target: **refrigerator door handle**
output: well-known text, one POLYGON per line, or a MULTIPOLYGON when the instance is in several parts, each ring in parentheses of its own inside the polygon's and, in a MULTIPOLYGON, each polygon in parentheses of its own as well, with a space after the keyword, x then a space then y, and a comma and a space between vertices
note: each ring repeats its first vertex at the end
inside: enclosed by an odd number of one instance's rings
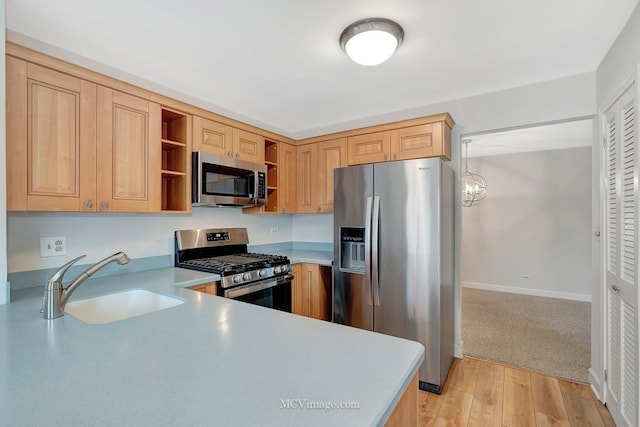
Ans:
POLYGON ((371 271, 371 229, 372 207, 372 197, 367 197, 366 203, 365 224, 365 234, 364 238, 365 244, 365 280, 367 296, 367 303, 370 307, 372 304, 372 294, 371 271))
POLYGON ((379 268, 379 264, 378 260, 379 246, 380 204, 380 200, 379 196, 375 196, 373 204, 372 238, 371 248, 373 288, 374 300, 375 306, 380 306, 379 268))

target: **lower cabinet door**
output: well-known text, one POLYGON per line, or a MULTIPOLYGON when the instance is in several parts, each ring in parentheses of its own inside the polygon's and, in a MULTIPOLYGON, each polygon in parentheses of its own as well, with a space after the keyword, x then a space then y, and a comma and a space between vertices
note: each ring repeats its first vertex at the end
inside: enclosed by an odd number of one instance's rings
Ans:
POLYGON ((331 277, 330 268, 314 264, 303 263, 293 265, 294 280, 292 286, 292 313, 323 320, 330 320, 330 299, 331 277))

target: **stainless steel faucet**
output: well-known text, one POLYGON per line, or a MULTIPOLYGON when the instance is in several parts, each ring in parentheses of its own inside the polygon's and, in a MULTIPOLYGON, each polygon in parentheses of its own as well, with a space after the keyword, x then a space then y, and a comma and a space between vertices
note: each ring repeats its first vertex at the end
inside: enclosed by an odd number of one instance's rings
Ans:
POLYGON ((41 311, 44 315, 44 319, 52 319, 60 317, 64 315, 64 309, 69 298, 78 287, 81 284, 99 270, 112 262, 116 262, 121 265, 129 263, 131 259, 123 252, 118 252, 100 261, 93 265, 73 279, 65 289, 62 283, 63 277, 67 270, 75 263, 87 255, 83 255, 74 259, 63 265, 60 269, 50 276, 45 287, 41 311))

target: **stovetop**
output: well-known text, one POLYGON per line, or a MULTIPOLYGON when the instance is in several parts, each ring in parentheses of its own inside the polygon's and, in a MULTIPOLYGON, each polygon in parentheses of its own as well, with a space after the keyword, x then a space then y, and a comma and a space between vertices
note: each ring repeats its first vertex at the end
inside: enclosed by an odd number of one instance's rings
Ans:
POLYGON ((288 258, 284 256, 276 255, 252 253, 237 253, 235 254, 198 258, 180 262, 179 265, 201 269, 199 270, 215 273, 224 276, 236 274, 254 270, 267 268, 288 263, 288 258))
POLYGON ((223 288, 250 284, 270 280, 277 280, 289 275, 291 268, 287 256, 255 253, 249 253, 247 249, 248 239, 247 230, 243 228, 229 228, 227 229, 211 229, 179 230, 175 232, 175 266, 217 274, 222 277, 221 284, 223 288))

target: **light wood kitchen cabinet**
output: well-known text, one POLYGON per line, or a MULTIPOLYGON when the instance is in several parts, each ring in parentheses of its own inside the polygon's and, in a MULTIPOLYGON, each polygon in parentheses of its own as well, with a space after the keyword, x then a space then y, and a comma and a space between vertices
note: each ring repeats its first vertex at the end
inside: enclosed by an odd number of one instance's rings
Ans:
POLYGON ((198 285, 187 287, 187 289, 193 290, 199 292, 208 294, 213 295, 217 295, 217 291, 216 284, 215 282, 208 282, 210 283, 206 283, 198 285))
POLYGON ((331 320, 331 268, 314 264, 303 263, 293 265, 293 272, 294 278, 292 284, 292 313, 323 320, 331 320))
POLYGON ((347 141, 345 137, 331 140, 319 142, 317 146, 317 150, 319 159, 319 170, 320 192, 319 203, 321 212, 333 212, 334 202, 333 198, 334 190, 334 169, 347 166, 347 141))
POLYGON ((282 213, 296 213, 296 182, 297 176, 296 151, 295 147, 285 143, 279 143, 278 156, 278 211, 282 213))
POLYGON ((305 213, 333 212, 333 169, 347 165, 347 138, 338 138, 297 147, 297 202, 296 213, 305 213))
POLYGON ((378 132, 348 137, 348 164, 352 165, 381 162, 388 160, 390 151, 390 131, 378 132))
POLYGON ((6 57, 6 98, 7 128, 6 132, 7 174, 7 210, 82 211, 96 211, 96 84, 11 57, 6 57))
POLYGON ((348 137, 348 164, 351 165, 411 159, 429 157, 442 157, 450 161, 451 156, 450 125, 444 120, 434 122, 348 137))
POLYGON ((233 127, 197 116, 193 116, 193 151, 200 151, 228 157, 232 157, 234 152, 233 143, 233 127))
POLYGON ((193 151, 201 151, 256 163, 265 163, 265 140, 262 136, 210 120, 201 117, 195 116, 193 120, 193 151))
POLYGON ((267 167, 267 180, 266 184, 267 196, 265 205, 258 208, 254 207, 244 209, 244 213, 283 213, 288 214, 296 212, 296 151, 295 147, 285 143, 269 140, 265 140, 265 149, 264 162, 267 167))
POLYGON ((156 212, 160 210, 161 198, 161 109, 159 104, 129 95, 106 87, 98 86, 97 95, 98 116, 97 125, 97 185, 98 211, 131 212, 156 212))
POLYGON ((320 201, 318 164, 317 143, 297 147, 297 190, 296 213, 316 213, 321 211, 320 201))
MULTIPOLYGON (((161 143, 161 110, 158 104, 15 58, 7 56, 7 166, 8 210, 75 211, 158 212, 161 207, 161 153, 167 144, 161 143)), ((185 207, 187 193, 186 189, 180 193, 181 207, 185 207)), ((187 186, 185 166, 173 172, 184 175, 183 182, 187 186)), ((172 168, 178 168, 176 158, 173 154, 170 161, 172 168)))
POLYGON ((400 160, 440 156, 450 159, 451 155, 450 148, 450 131, 445 131, 446 126, 443 121, 421 125, 392 130, 390 131, 391 149, 391 160, 400 160))
POLYGON ((265 139, 263 136, 242 130, 233 128, 233 145, 235 152, 235 157, 236 159, 248 161, 256 163, 264 163, 265 159, 264 155, 265 151, 265 139))

